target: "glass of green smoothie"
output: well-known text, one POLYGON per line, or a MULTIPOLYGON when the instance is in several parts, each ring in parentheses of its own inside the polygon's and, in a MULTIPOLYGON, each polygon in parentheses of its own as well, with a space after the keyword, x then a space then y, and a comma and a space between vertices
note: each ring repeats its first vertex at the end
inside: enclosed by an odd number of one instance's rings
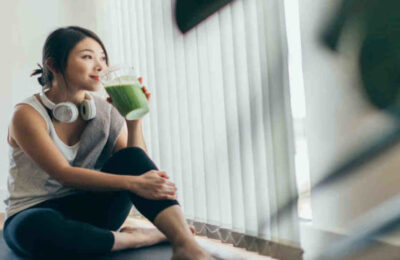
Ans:
POLYGON ((114 105, 123 116, 128 120, 135 120, 140 118, 149 112, 149 106, 148 101, 142 89, 139 81, 133 67, 125 65, 120 65, 107 68, 106 70, 101 73, 99 78, 114 105))

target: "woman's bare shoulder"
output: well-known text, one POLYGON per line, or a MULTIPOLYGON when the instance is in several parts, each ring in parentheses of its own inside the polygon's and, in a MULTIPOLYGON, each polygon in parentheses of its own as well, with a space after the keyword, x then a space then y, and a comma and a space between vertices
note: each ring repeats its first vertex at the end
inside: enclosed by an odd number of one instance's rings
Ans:
POLYGON ((33 107, 31 105, 24 103, 20 103, 15 105, 15 108, 12 116, 11 123, 13 124, 20 125, 24 125, 28 122, 32 123, 33 122, 37 124, 36 126, 41 127, 45 129, 47 128, 46 122, 42 115, 33 107))
POLYGON ((15 107, 8 130, 8 143, 14 147, 19 146, 15 140, 15 132, 16 128, 26 129, 33 127, 41 129, 47 132, 47 125, 45 120, 35 108, 28 104, 23 103, 15 104, 15 107))
POLYGON ((58 179, 61 173, 60 169, 70 166, 67 160, 55 144, 47 131, 46 121, 36 109, 28 105, 18 105, 15 110, 9 128, 15 141, 24 152, 27 155, 38 165, 51 176, 58 179))

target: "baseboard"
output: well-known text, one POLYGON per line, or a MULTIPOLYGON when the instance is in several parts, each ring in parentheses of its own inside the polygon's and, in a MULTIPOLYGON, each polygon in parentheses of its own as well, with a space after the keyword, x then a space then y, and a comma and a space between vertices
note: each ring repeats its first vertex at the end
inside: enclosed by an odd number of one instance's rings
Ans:
MULTIPOLYGON (((314 228, 312 224, 305 222, 300 223, 301 237, 301 245, 304 251, 304 260, 317 260, 319 253, 328 248, 342 239, 346 237, 346 235, 336 233, 324 230, 314 228)), ((377 241, 375 244, 364 251, 354 255, 345 258, 341 260, 398 260, 400 255, 400 247, 383 242, 377 241)))

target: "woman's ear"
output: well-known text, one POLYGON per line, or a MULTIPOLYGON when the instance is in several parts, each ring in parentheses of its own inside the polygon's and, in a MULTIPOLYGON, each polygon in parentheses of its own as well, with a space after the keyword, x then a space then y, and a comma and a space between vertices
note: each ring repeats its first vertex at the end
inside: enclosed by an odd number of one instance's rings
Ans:
POLYGON ((47 58, 44 65, 53 73, 53 75, 57 73, 58 71, 58 70, 53 58, 47 58))

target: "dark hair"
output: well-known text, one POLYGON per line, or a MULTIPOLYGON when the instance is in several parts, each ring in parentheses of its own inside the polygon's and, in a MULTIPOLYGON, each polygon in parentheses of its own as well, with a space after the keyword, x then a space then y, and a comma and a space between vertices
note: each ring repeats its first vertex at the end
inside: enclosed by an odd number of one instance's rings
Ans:
POLYGON ((65 71, 67 64, 69 54, 71 51, 79 42, 88 37, 92 38, 100 44, 104 51, 107 65, 108 65, 108 56, 104 45, 98 36, 93 32, 87 29, 81 27, 75 26, 70 26, 68 27, 58 28, 49 35, 46 40, 43 48, 42 55, 42 61, 43 67, 38 63, 39 69, 34 70, 31 75, 32 76, 42 74, 38 79, 40 85, 45 86, 52 82, 53 78, 54 78, 53 73, 49 70, 45 64, 45 62, 48 58, 52 58, 54 68, 57 72, 61 72, 65 81, 65 71))

